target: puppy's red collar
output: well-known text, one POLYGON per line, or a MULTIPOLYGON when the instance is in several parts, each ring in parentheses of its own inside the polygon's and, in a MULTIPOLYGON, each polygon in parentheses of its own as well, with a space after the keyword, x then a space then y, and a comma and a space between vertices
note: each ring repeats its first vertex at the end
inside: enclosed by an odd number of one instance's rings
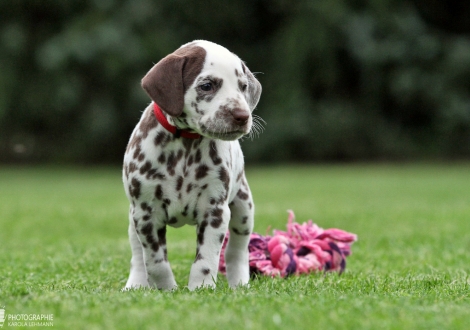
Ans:
POLYGON ((201 137, 201 135, 197 133, 193 133, 186 130, 182 130, 170 124, 159 106, 154 102, 153 111, 154 109, 154 114, 156 117, 158 121, 165 129, 171 133, 176 137, 180 137, 192 139, 197 139, 201 137))

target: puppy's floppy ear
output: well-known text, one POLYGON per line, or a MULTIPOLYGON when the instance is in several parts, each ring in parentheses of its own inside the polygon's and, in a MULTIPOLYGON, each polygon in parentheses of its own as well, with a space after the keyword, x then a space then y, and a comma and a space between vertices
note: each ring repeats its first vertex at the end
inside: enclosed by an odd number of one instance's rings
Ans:
POLYGON ((247 101, 249 105, 251 111, 253 111, 258 103, 261 95, 262 89, 262 87, 260 83, 255 77, 253 74, 243 62, 242 63, 242 67, 243 71, 246 75, 248 80, 248 94, 249 96, 247 101))
POLYGON ((181 114, 184 106, 184 91, 182 77, 182 72, 185 62, 185 58, 171 54, 161 60, 146 74, 141 83, 143 88, 154 102, 164 111, 173 116, 177 116, 181 114))
POLYGON ((184 106, 184 95, 187 90, 193 83, 195 79, 202 69, 204 63, 206 52, 203 48, 195 46, 188 46, 179 49, 161 60, 146 74, 141 83, 143 88, 154 102, 164 111, 170 115, 176 117, 182 114, 184 106))

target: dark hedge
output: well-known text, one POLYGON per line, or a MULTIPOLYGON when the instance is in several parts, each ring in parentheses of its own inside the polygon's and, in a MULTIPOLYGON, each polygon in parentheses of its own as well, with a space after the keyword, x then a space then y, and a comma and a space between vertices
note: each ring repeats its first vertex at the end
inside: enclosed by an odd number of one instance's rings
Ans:
POLYGON ((140 87, 140 79, 154 63, 183 44, 194 39, 206 39, 222 44, 240 56, 257 75, 263 86, 263 95, 256 112, 267 122, 264 133, 252 141, 248 139, 241 143, 250 162, 427 159, 461 159, 470 157, 470 59, 469 20, 470 6, 463 2, 422 1, 270 0, 199 1, 181 0, 61 0, 0 1, 0 162, 43 162, 120 163, 129 136, 149 100, 140 87))

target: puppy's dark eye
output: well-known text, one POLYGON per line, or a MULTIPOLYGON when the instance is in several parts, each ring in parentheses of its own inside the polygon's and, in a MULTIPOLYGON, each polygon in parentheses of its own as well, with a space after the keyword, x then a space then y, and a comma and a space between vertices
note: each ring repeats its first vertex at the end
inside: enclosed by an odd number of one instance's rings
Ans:
POLYGON ((247 84, 243 84, 242 87, 242 91, 245 92, 247 88, 247 84))
POLYGON ((213 87, 212 84, 213 83, 207 83, 200 85, 200 89, 203 91, 211 91, 213 87))

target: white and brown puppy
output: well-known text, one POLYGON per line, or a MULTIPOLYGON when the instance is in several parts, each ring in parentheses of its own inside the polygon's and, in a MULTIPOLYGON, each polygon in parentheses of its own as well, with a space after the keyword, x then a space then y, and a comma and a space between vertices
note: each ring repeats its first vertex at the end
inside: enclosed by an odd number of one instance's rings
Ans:
POLYGON ((261 92, 261 85, 247 67, 237 56, 221 46, 207 41, 197 40, 183 46, 157 63, 142 80, 142 86, 153 101, 144 112, 131 137, 125 154, 123 176, 124 186, 130 203, 129 224, 129 236, 132 253, 130 275, 125 288, 144 287, 148 286, 163 289, 171 289, 177 286, 167 257, 166 240, 166 226, 180 227, 186 224, 197 226, 197 248, 195 260, 191 268, 188 286, 191 290, 201 286, 214 286, 217 276, 220 251, 226 232, 230 230, 230 237, 225 256, 228 282, 232 286, 247 284, 249 280, 248 245, 253 226, 254 207, 249 187, 245 178, 243 154, 237 139, 249 133, 253 126, 252 112, 258 103, 261 92))

